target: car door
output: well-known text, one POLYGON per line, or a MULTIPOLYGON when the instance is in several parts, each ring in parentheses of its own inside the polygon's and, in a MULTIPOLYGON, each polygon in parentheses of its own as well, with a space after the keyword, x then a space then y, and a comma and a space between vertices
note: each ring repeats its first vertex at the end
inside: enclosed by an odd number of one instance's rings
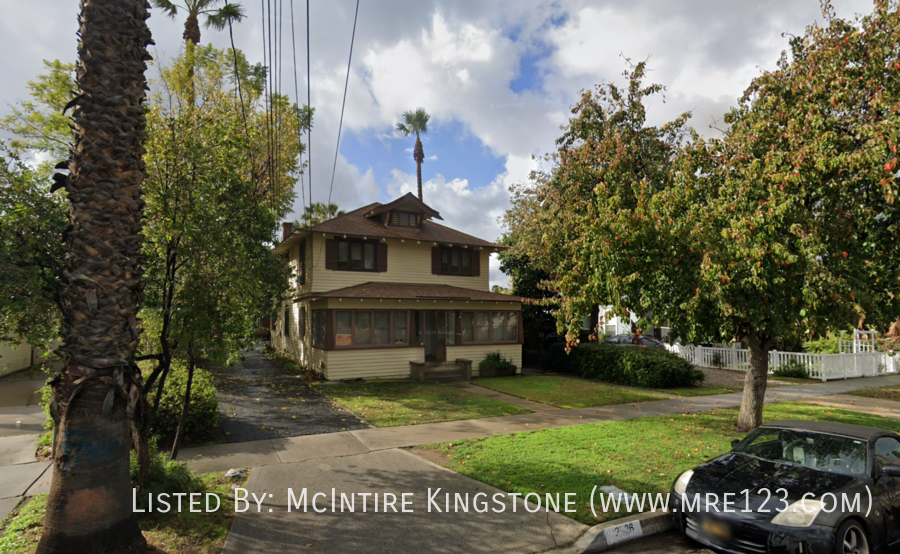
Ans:
MULTIPOLYGON (((900 544, 900 478, 885 476, 880 476, 875 480, 878 488, 877 492, 880 496, 884 513, 886 533, 889 544, 894 545, 900 544)), ((882 437, 877 439, 874 445, 875 462, 876 468, 880 468, 891 465, 900 466, 900 441, 892 437, 882 437)))

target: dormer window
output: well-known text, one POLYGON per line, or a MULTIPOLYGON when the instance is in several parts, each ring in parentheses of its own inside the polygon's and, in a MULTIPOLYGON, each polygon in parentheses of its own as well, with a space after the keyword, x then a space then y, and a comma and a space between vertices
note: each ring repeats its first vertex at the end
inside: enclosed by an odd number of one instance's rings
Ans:
POLYGON ((418 227, 422 217, 416 213, 397 211, 392 211, 389 218, 390 225, 404 227, 418 227))

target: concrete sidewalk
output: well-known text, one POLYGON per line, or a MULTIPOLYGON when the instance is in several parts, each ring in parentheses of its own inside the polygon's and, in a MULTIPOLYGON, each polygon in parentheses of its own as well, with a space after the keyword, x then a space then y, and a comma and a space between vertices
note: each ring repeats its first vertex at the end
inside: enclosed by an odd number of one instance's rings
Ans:
MULTIPOLYGON (((608 421, 678 414, 740 406, 742 393, 696 397, 682 397, 659 401, 569 410, 542 406, 542 411, 527 414, 396 427, 364 429, 331 434, 183 449, 178 458, 199 472, 224 471, 231 468, 262 466, 390 449, 518 432, 608 421)), ((839 396, 846 392, 866 388, 900 385, 900 375, 857 380, 838 381, 769 389, 766 395, 766 402, 802 401, 823 403, 842 402, 845 407, 900 419, 900 405, 897 412, 891 411, 890 401, 875 401, 866 398, 839 396), (858 400, 855 404, 847 398, 858 400)), ((490 396, 509 396, 472 385, 490 396)))
POLYGON ((492 553, 515 552, 537 552, 571 543, 587 529, 585 525, 543 508, 533 513, 527 511, 523 502, 510 497, 504 492, 431 463, 405 451, 393 449, 372 453, 263 467, 253 470, 245 488, 264 500, 259 512, 251 497, 248 511, 236 515, 223 550, 224 554, 248 554, 297 551, 305 548, 321 553, 376 552, 492 553), (396 511, 401 511, 400 494, 410 493, 407 513, 395 513, 383 505, 384 492, 397 495, 396 511), (288 488, 292 488, 295 500, 307 488, 307 502, 289 512, 288 488), (360 493, 379 493, 379 507, 373 510, 374 496, 368 496, 366 510, 363 514, 360 493), (479 514, 475 509, 475 495, 481 493, 478 501, 487 501, 490 509, 479 514), (457 494, 468 499, 468 513, 453 505, 457 494), (435 502, 440 510, 429 509, 428 491, 440 490, 435 502), (341 500, 341 492, 354 496, 354 512, 349 514, 349 506, 341 500), (323 513, 313 512, 312 495, 323 492, 314 505, 323 513), (445 493, 450 495, 450 511, 446 511, 445 493), (505 509, 498 514, 497 498, 505 509), (332 505, 332 489, 336 500, 332 505))

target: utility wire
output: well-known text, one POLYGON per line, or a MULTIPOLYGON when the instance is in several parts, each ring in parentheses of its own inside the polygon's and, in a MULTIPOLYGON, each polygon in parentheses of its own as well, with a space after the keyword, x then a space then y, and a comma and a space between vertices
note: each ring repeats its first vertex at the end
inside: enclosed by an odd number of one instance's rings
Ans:
MULTIPOLYGON (((296 43, 295 34, 294 1, 290 0, 291 29, 294 73, 295 97, 298 106, 297 121, 297 129, 298 151, 302 170, 303 154, 302 149, 302 141, 301 137, 302 129, 301 113, 299 110, 299 91, 297 71, 296 43)), ((301 171, 300 177, 301 179, 301 192, 303 205, 305 208, 306 202, 306 196, 305 185, 303 175, 304 171, 301 171)))
POLYGON ((265 0, 260 0, 261 4, 262 16, 263 58, 263 65, 266 71, 266 75, 264 83, 264 90, 266 118, 266 127, 265 131, 266 137, 266 147, 267 153, 265 162, 266 166, 264 168, 267 174, 269 183, 268 186, 271 186, 272 171, 271 170, 272 148, 271 121, 271 117, 269 90, 269 74, 271 73, 267 56, 266 21, 266 11, 265 0))
POLYGON ((350 51, 348 59, 348 67, 345 82, 345 88, 343 98, 336 149, 334 159, 332 176, 329 190, 328 203, 330 205, 334 181, 336 168, 336 163, 339 151, 341 136, 342 124, 347 93, 352 59, 352 55, 358 16, 359 0, 357 0, 350 46, 350 51))
MULTIPOLYGON (((311 110, 311 97, 310 74, 310 28, 309 5, 309 0, 307 0, 306 5, 307 56, 307 90, 308 98, 307 105, 311 110)), ((312 159, 311 150, 311 129, 312 125, 310 124, 307 128, 308 140, 309 178, 309 196, 310 210, 312 210, 312 180, 311 163, 312 159)))

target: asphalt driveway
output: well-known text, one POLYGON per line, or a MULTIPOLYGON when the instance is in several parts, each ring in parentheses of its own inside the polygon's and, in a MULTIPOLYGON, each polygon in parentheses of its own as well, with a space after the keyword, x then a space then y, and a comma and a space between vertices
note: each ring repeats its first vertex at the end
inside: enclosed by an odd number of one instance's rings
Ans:
POLYGON ((311 387, 300 377, 285 372, 262 354, 259 347, 243 352, 246 361, 231 367, 213 370, 218 399, 221 424, 227 442, 234 443, 328 433, 367 428, 355 415, 311 387))

